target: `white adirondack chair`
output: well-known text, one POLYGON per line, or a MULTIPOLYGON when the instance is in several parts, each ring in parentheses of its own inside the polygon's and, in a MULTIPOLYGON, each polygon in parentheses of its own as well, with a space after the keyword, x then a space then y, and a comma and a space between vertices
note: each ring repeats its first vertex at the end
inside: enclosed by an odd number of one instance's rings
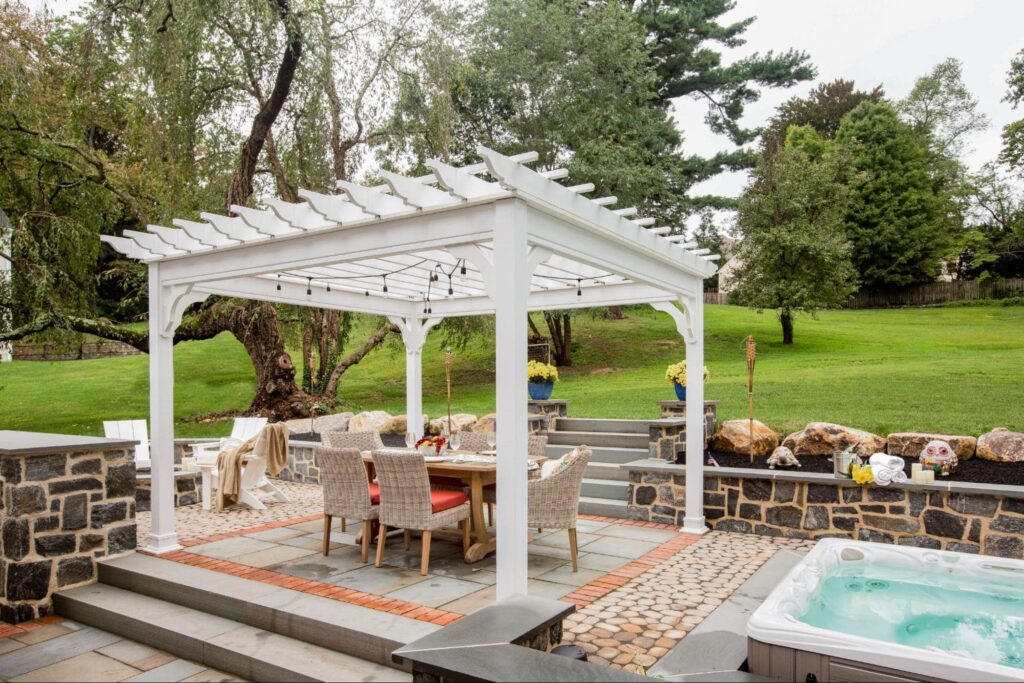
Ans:
POLYGON ((148 469, 151 465, 147 420, 121 420, 119 421, 104 421, 105 437, 110 438, 133 440, 139 442, 135 449, 135 461, 137 469, 148 469))
POLYGON ((198 465, 216 461, 217 455, 220 451, 230 447, 236 447, 245 441, 259 434, 268 421, 266 417, 243 417, 234 419, 232 430, 230 437, 223 438, 218 442, 197 443, 190 445, 198 465))
MULTIPOLYGON (((267 508, 260 498, 261 495, 268 495, 280 502, 289 502, 287 496, 266 477, 267 461, 265 450, 265 432, 261 429, 252 453, 245 458, 240 479, 238 502, 246 505, 255 510, 263 510, 267 508)), ((205 463, 201 468, 204 480, 203 493, 203 508, 207 510, 211 508, 212 491, 219 488, 219 474, 215 462, 211 465, 205 463)))

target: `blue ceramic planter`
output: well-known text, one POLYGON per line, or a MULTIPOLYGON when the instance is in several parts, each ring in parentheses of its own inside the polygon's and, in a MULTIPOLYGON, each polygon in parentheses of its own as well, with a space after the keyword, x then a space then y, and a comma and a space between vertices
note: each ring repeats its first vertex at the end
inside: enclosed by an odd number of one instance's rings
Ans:
POLYGON ((528 390, 531 400, 547 400, 550 398, 553 391, 554 382, 528 382, 528 390))
POLYGON ((686 387, 678 383, 673 383, 675 390, 676 396, 679 401, 686 401, 686 387))

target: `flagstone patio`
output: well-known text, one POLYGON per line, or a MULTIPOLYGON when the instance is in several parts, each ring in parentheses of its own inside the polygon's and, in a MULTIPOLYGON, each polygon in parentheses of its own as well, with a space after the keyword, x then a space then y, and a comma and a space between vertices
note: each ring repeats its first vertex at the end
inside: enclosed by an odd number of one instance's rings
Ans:
MULTIPOLYGON (((682 535, 674 526, 582 515, 578 521, 579 572, 572 572, 566 531, 557 529, 532 534, 528 548, 528 586, 531 594, 576 603, 578 611, 565 623, 565 641, 579 644, 593 662, 628 669, 650 668, 780 549, 808 550, 814 542, 714 531, 704 536, 682 535)), ((496 601, 495 556, 471 565, 463 561, 460 543, 440 537, 433 542, 429 576, 419 574, 420 546, 418 537, 407 552, 400 534, 388 540, 381 569, 362 562, 354 537, 359 525, 354 523, 343 533, 335 523, 329 556, 322 555, 322 494, 319 486, 284 482, 282 486, 291 502, 268 505, 268 510, 256 511, 237 506, 221 512, 205 512, 197 505, 178 509, 178 527, 185 550, 167 554, 163 558, 444 625, 496 601)), ((148 533, 148 513, 139 513, 139 535, 148 533)))

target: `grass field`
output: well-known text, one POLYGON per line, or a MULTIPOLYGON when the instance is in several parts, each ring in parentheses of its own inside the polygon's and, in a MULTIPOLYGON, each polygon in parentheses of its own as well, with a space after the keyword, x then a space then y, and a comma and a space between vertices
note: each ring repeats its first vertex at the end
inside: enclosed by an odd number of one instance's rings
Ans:
MULTIPOLYGON (((836 311, 797 320, 794 346, 782 347, 775 315, 731 306, 707 306, 706 311, 706 362, 711 374, 706 398, 720 400, 719 419, 746 416, 746 373, 742 344, 748 333, 756 336, 759 351, 755 389, 756 417, 785 433, 814 420, 833 421, 882 434, 903 429, 978 434, 997 426, 1024 430, 1024 307, 990 306, 872 311, 836 311)), ((581 417, 657 418, 656 401, 673 398, 672 387, 663 380, 664 366, 683 357, 683 346, 668 317, 645 307, 627 309, 627 320, 615 321, 583 313, 575 320, 576 366, 564 369, 554 397, 571 399, 570 414, 581 417)), ((64 362, 17 362, 0 366, 0 428, 100 435, 104 419, 144 418, 148 413, 147 357, 64 362)), ((176 347, 176 416, 181 437, 226 434, 225 424, 193 422, 194 416, 246 408, 253 391, 252 369, 245 352, 229 335, 208 341, 182 343, 176 347)), ((404 413, 404 351, 397 336, 343 376, 338 410, 382 409, 404 413)), ((481 414, 493 411, 493 339, 480 339, 456 355, 454 411, 481 414)), ((443 349, 433 337, 424 353, 424 408, 432 417, 444 412, 443 349)), ((368 328, 352 336, 353 347, 368 328)))

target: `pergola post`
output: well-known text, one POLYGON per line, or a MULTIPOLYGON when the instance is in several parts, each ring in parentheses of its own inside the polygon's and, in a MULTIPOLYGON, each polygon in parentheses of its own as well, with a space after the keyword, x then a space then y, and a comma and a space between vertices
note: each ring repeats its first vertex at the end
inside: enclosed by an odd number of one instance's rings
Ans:
POLYGON ((704 482, 703 478, 704 458, 704 360, 703 309, 703 293, 698 294, 683 301, 689 315, 690 335, 686 340, 687 384, 686 437, 685 514, 682 532, 692 534, 705 534, 708 530, 703 512, 704 482))
POLYGON ((169 331, 164 324, 170 295, 161 285, 159 264, 153 262, 149 267, 149 353, 151 488, 151 529, 145 549, 149 552, 159 554, 180 549, 175 528, 174 455, 174 392, 173 347, 174 324, 169 331))
POLYGON ((494 255, 491 292, 494 300, 496 320, 496 352, 497 502, 497 600, 503 600, 517 594, 527 595, 528 532, 527 527, 527 367, 527 302, 531 278, 526 226, 520 206, 516 206, 511 213, 511 219, 496 226, 494 236, 494 255))
POLYGON ((702 291, 695 294, 680 295, 679 302, 681 309, 671 302, 654 302, 650 304, 654 309, 670 315, 685 343, 687 371, 686 450, 685 494, 685 513, 682 533, 703 534, 708 531, 703 511, 704 426, 704 395, 703 300, 702 291))
POLYGON ((429 330, 441 322, 442 318, 407 318, 391 317, 388 319, 400 329, 406 352, 406 408, 407 430, 413 432, 417 438, 422 437, 424 433, 422 399, 422 351, 429 330))

